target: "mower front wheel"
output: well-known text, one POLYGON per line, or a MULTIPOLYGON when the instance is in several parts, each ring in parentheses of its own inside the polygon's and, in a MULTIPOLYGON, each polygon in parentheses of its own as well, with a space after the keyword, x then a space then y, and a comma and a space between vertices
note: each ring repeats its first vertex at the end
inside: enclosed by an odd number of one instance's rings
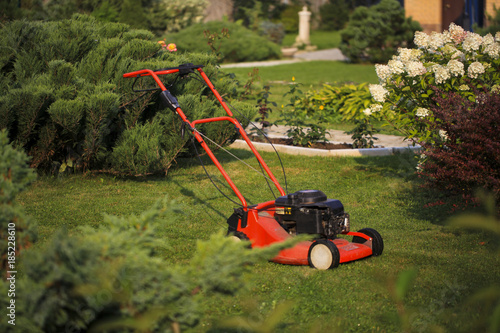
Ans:
MULTIPOLYGON (((244 241, 249 241, 249 239, 247 235, 246 234, 242 232, 237 231, 235 232, 228 232, 228 237, 229 237, 233 240, 237 242, 244 241)), ((248 247, 251 248, 251 245, 248 247)))
MULTIPOLYGON (((381 236, 375 229, 369 228, 365 228, 358 231, 360 233, 362 233, 372 238, 371 244, 372 250, 372 255, 374 256, 378 256, 382 254, 384 247, 384 245, 383 240, 381 236)), ((359 243, 361 244, 367 242, 367 240, 361 237, 355 236, 354 235, 352 242, 355 243, 359 243)))
POLYGON ((324 239, 320 239, 313 242, 310 247, 308 253, 308 262, 311 267, 320 270, 325 270, 337 267, 339 264, 340 258, 340 254, 338 249, 336 245, 332 242, 328 240, 324 239))

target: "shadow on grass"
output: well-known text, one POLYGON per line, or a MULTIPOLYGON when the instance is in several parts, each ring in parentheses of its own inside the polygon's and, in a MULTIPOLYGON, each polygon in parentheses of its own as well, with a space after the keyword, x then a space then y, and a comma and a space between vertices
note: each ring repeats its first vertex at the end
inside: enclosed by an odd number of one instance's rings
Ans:
POLYGON ((358 157, 354 159, 359 165, 358 170, 363 171, 368 169, 372 172, 376 172, 385 177, 392 177, 403 178, 409 181, 413 181, 417 179, 416 173, 417 159, 417 155, 410 152, 403 153, 398 153, 394 155, 386 156, 358 157))
POLYGON ((465 212, 478 211, 477 205, 469 198, 460 194, 454 194, 444 190, 427 186, 424 181, 417 175, 416 170, 418 162, 418 155, 409 152, 388 156, 355 158, 357 165, 357 170, 377 173, 384 177, 399 178, 412 184, 399 193, 398 197, 403 202, 407 203, 407 210, 409 214, 419 219, 427 220, 436 225, 445 225, 450 217, 465 212))

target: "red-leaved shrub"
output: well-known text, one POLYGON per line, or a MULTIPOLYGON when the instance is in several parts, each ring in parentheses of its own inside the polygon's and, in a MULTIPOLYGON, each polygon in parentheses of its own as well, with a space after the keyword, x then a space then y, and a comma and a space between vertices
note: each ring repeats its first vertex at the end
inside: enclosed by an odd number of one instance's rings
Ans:
MULTIPOLYGON (((471 101, 451 92, 436 94, 439 96, 435 100, 437 106, 432 109, 436 122, 428 122, 437 131, 441 131, 442 141, 441 145, 422 144, 425 149, 425 161, 422 165, 419 174, 428 184, 457 193, 466 194, 472 194, 475 189, 481 187, 491 191, 499 198, 500 192, 500 95, 493 92, 475 91, 476 101, 471 101)), ((427 123, 426 117, 420 120, 427 123)))

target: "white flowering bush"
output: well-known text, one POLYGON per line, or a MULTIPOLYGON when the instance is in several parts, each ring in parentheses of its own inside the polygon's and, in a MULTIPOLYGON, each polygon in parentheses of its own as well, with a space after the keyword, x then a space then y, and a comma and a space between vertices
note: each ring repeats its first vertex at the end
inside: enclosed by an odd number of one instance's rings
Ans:
POLYGON ((416 142, 436 143, 446 141, 446 136, 432 130, 430 124, 436 121, 431 110, 436 106, 435 97, 452 92, 464 97, 473 102, 480 102, 474 91, 498 91, 500 80, 500 34, 481 36, 475 33, 466 31, 462 28, 452 23, 445 32, 428 34, 417 31, 414 36, 415 49, 400 48, 397 54, 386 64, 376 64, 376 72, 379 79, 379 84, 370 86, 370 92, 373 99, 373 104, 365 110, 365 114, 377 114, 384 117, 408 138, 412 138, 416 142))

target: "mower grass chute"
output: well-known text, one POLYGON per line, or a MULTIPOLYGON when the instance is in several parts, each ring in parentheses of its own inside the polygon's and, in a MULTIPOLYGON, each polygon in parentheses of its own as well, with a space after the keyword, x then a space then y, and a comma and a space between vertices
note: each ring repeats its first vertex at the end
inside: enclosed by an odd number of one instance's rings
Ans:
POLYGON ((345 213, 343 204, 338 200, 329 198, 319 190, 303 190, 287 194, 283 189, 265 162, 257 151, 240 123, 235 117, 202 69, 203 65, 184 64, 177 67, 154 70, 145 69, 124 74, 122 77, 139 79, 145 76, 151 76, 157 84, 161 99, 167 107, 180 117, 183 123, 183 128, 187 128, 205 151, 233 191, 241 204, 228 219, 228 234, 237 239, 250 241, 252 247, 265 247, 301 234, 307 234, 316 238, 312 241, 303 241, 290 248, 282 250, 272 261, 283 264, 296 265, 307 265, 322 270, 334 268, 340 264, 382 254, 384 245, 382 238, 376 230, 369 228, 362 229, 357 232, 350 232, 350 215, 345 213), (196 125, 220 121, 230 121, 248 145, 266 174, 264 176, 274 184, 281 195, 274 200, 249 206, 246 200, 204 140, 209 139, 196 129, 196 125), (192 121, 188 120, 176 99, 158 77, 162 75, 176 74, 181 77, 187 77, 191 74, 195 75, 195 69, 226 112, 227 116, 199 119, 192 121), (337 237, 339 235, 353 236, 352 241, 337 237))

